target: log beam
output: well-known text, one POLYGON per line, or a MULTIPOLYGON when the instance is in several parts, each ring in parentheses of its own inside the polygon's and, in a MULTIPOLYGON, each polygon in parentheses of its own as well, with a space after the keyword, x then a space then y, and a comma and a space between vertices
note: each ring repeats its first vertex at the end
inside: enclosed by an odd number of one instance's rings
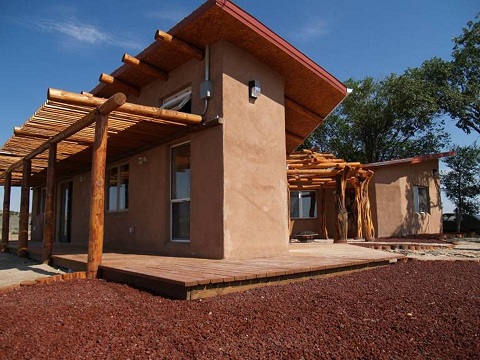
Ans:
POLYGON ((52 143, 49 147, 49 153, 46 186, 46 196, 44 216, 43 241, 42 256, 42 261, 47 264, 50 259, 52 254, 52 248, 54 233, 54 215, 55 173, 57 149, 57 143, 52 143))
MULTIPOLYGON (((136 115, 171 121, 183 124, 200 124, 202 121, 202 117, 198 115, 185 113, 153 107, 129 103, 125 103, 117 109, 117 111, 126 113, 136 115)), ((50 88, 47 95, 48 100, 75 105, 86 106, 98 106, 104 103, 106 99, 95 97, 90 97, 79 94, 50 88)))
POLYGON ((101 263, 102 258, 104 234, 105 198, 105 181, 106 161, 108 122, 108 115, 99 115, 96 120, 94 145, 92 163, 91 199, 90 206, 89 234, 87 268, 87 278, 97 278, 98 267, 101 263))
POLYGON ((155 34, 155 40, 164 42, 172 45, 177 48, 183 52, 188 54, 196 58, 201 61, 204 57, 204 52, 196 47, 169 34, 158 29, 155 34))
POLYGON ((134 68, 139 71, 143 73, 154 77, 158 79, 164 80, 168 80, 168 73, 152 65, 138 59, 126 53, 122 56, 122 62, 129 66, 134 68))
POLYGON ((2 240, 0 248, 0 251, 3 252, 7 251, 7 247, 9 242, 10 225, 10 209, 11 187, 11 182, 12 176, 11 172, 7 172, 5 177, 4 188, 3 210, 2 217, 2 240))
MULTIPOLYGON (((51 135, 47 135, 35 133, 30 132, 22 130, 20 127, 15 127, 14 130, 14 135, 20 137, 31 138, 35 138, 48 140, 52 137, 51 135)), ((65 142, 70 143, 79 144, 77 145, 91 146, 93 143, 93 141, 88 141, 84 139, 85 138, 80 139, 74 136, 72 136, 67 139, 69 140, 64 140, 65 142)))
MULTIPOLYGON (((97 108, 89 112, 81 119, 70 126, 49 139, 44 143, 24 157, 25 160, 30 160, 47 150, 52 143, 57 143, 64 140, 74 134, 90 125, 95 121, 97 114, 108 114, 116 109, 125 103, 126 99, 125 95, 121 93, 117 93, 97 106, 97 108)), ((8 173, 23 165, 23 160, 21 160, 11 165, 7 170, 8 173)))
POLYGON ((324 118, 301 105, 295 101, 287 97, 285 97, 285 107, 291 108, 293 110, 303 116, 309 119, 314 121, 319 124, 323 122, 324 118))
POLYGON ((23 165, 22 178, 21 195, 20 208, 19 227, 18 246, 17 255, 21 257, 26 257, 28 250, 28 238, 29 216, 30 186, 29 186, 31 171, 31 160, 25 159, 21 161, 23 165))
POLYGON ((122 92, 130 94, 136 96, 136 97, 140 96, 141 91, 138 87, 128 83, 124 81, 107 74, 103 73, 99 76, 99 81, 103 83, 120 87, 122 90, 122 92))

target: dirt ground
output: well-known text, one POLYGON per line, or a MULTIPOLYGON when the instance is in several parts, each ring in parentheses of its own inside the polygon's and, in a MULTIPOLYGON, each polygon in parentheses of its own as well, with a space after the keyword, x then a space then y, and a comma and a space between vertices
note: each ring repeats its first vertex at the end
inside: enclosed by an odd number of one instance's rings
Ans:
POLYGON ((480 262, 480 238, 461 238, 457 239, 450 239, 449 242, 453 244, 453 248, 447 249, 423 250, 393 250, 390 252, 400 253, 410 258, 414 258, 420 260, 467 260, 480 262))
POLYGON ((464 261, 418 261, 412 260, 377 269, 280 286, 274 286, 198 301, 182 301, 165 299, 121 285, 97 280, 78 280, 20 288, 0 295, 0 358, 7 359, 237 359, 475 359, 480 352, 480 263, 464 261))

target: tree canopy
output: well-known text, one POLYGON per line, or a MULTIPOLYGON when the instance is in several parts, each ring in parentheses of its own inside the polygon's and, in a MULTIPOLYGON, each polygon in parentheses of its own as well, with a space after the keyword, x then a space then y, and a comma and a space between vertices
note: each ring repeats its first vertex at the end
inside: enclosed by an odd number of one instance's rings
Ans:
POLYGON ((428 84, 428 90, 437 97, 438 103, 442 110, 456 120, 456 126, 469 133, 473 130, 480 134, 480 30, 479 13, 476 17, 476 21, 469 21, 462 34, 452 39, 454 43, 452 53, 452 60, 448 61, 436 58, 425 61, 420 68, 410 70, 414 76, 428 84))
POLYGON ((453 149, 458 153, 454 156, 445 158, 443 162, 452 170, 442 175, 442 181, 446 196, 454 203, 457 209, 458 219, 465 213, 470 214, 478 213, 480 209, 480 203, 479 199, 480 193, 480 147, 475 143, 469 146, 458 146, 453 149))
POLYGON ((348 79, 345 84, 354 90, 336 110, 304 143, 304 147, 317 147, 323 152, 332 152, 348 161, 360 161, 364 163, 368 163, 441 151, 444 146, 449 143, 449 135, 443 130, 443 121, 434 118, 440 111, 436 100, 432 93, 424 91, 423 86, 418 78, 407 72, 400 76, 393 74, 377 81, 370 77, 361 80, 348 79))

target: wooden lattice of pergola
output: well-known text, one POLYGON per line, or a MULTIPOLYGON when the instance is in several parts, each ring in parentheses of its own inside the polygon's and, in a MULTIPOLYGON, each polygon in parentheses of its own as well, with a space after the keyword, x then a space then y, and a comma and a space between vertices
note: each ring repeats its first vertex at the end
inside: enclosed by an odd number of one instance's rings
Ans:
POLYGON ((368 241, 374 238, 375 233, 371 213, 368 191, 368 185, 373 176, 374 172, 370 170, 365 170, 359 162, 347 162, 343 159, 336 158, 332 153, 319 153, 312 150, 303 150, 287 156, 287 177, 289 190, 302 191, 320 191, 321 198, 319 212, 319 216, 321 232, 320 236, 328 239, 328 234, 326 222, 326 212, 325 189, 335 189, 335 206, 336 222, 334 240, 338 242, 347 242, 347 233, 348 215, 345 205, 345 193, 347 186, 353 187, 355 191, 354 213, 356 228, 356 238, 364 238, 368 241))

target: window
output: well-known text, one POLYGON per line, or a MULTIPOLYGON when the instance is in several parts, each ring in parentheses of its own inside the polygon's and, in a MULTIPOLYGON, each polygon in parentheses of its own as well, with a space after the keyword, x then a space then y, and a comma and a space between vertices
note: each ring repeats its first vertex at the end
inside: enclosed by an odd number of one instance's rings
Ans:
POLYGON ((417 213, 423 212, 424 213, 430 213, 430 205, 428 187, 416 186, 414 186, 414 211, 417 213))
POLYGON ((292 191, 290 194, 290 218, 313 218, 317 217, 316 200, 316 191, 292 191))
POLYGON ((37 214, 42 214, 45 212, 46 200, 46 188, 43 188, 38 190, 38 197, 39 195, 37 206, 37 214))
POLYGON ((173 241, 189 241, 190 237, 190 143, 185 143, 171 148, 171 236, 173 241))
POLYGON ((129 164, 125 164, 120 166, 114 167, 107 170, 107 188, 108 186, 107 209, 109 211, 119 211, 128 209, 129 203, 128 191, 129 185, 129 164))
POLYGON ((191 113, 191 104, 192 92, 191 87, 189 87, 171 96, 160 101, 160 107, 164 109, 173 110, 182 112, 187 113, 191 113))

